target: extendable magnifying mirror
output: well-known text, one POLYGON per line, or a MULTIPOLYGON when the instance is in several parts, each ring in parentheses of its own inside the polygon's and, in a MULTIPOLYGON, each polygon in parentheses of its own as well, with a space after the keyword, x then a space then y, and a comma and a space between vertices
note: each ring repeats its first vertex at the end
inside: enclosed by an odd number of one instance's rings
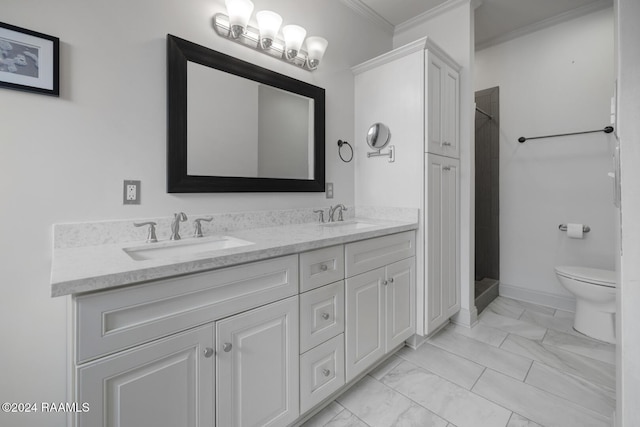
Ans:
POLYGON ((391 137, 391 133, 388 126, 382 123, 377 122, 370 127, 367 133, 366 139, 369 146, 376 151, 367 153, 367 157, 389 156, 389 162, 394 162, 395 158, 395 146, 389 146, 389 152, 385 153, 380 152, 389 144, 391 137))

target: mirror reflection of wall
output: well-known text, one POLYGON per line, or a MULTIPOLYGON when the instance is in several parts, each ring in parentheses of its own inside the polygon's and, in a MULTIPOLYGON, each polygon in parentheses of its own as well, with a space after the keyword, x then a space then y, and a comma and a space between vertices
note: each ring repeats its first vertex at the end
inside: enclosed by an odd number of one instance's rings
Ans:
POLYGON ((258 131, 257 126, 249 126, 248 123, 258 123, 258 103, 248 101, 257 99, 258 84, 193 62, 188 62, 187 129, 188 146, 187 155, 187 170, 189 175, 204 175, 257 177, 258 149, 257 151, 258 131))
POLYGON ((189 175, 307 179, 313 179, 313 99, 290 93, 189 61, 187 65, 188 80, 187 97, 187 138, 188 142, 187 157, 187 171, 189 175))
POLYGON ((312 131, 313 109, 313 101, 308 98, 293 94, 268 86, 260 85, 258 92, 258 176, 269 178, 313 179, 313 135, 312 131))

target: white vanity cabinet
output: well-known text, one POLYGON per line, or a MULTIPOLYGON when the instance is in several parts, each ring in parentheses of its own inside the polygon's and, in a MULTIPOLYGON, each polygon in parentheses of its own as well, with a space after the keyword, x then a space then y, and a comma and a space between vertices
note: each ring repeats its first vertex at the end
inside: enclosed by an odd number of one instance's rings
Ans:
POLYGON ((459 201, 460 181, 459 160, 432 154, 425 154, 427 169, 425 176, 425 202, 426 220, 424 233, 426 245, 425 249, 427 294, 425 311, 427 335, 436 330, 460 309, 460 284, 459 261, 460 257, 459 240, 460 217, 459 201))
POLYGON ((415 332, 415 233, 409 232, 349 244, 345 246, 347 278, 345 282, 345 306, 347 322, 345 332, 345 347, 346 379, 348 383, 369 368, 386 354, 400 345, 415 332))
POLYGON ((459 158, 459 86, 460 88, 458 66, 446 57, 435 53, 433 49, 427 51, 425 57, 426 83, 425 88, 427 104, 426 133, 426 152, 452 157, 459 158))
POLYGON ((336 396, 348 384, 415 333, 415 231, 411 230, 206 272, 195 273, 104 291, 75 295, 72 299, 73 373, 72 400, 90 404, 90 411, 73 415, 73 427, 260 427, 284 427, 293 425, 319 405, 336 396))

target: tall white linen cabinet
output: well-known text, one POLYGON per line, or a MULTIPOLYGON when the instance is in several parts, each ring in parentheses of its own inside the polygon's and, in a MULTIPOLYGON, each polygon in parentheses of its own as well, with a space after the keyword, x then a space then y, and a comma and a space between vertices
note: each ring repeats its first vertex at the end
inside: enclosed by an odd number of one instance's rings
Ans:
POLYGON ((420 208, 420 225, 416 241, 417 278, 416 301, 416 334, 426 336, 439 328, 460 310, 460 163, 459 159, 460 113, 460 66, 429 38, 423 38, 354 67, 355 81, 355 183, 356 205, 420 208), (366 153, 374 151, 366 144, 366 133, 372 124, 380 122, 388 126, 391 133, 390 145, 394 146, 394 158, 381 156, 368 157, 366 153))

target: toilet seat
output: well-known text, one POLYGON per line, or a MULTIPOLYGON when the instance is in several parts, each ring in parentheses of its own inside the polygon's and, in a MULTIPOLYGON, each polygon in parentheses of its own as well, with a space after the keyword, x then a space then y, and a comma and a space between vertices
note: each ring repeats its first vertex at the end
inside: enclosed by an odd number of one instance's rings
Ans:
POLYGON ((583 267, 569 266, 559 266, 554 269, 558 275, 571 279, 591 284, 613 288, 616 288, 615 277, 615 271, 583 267))

